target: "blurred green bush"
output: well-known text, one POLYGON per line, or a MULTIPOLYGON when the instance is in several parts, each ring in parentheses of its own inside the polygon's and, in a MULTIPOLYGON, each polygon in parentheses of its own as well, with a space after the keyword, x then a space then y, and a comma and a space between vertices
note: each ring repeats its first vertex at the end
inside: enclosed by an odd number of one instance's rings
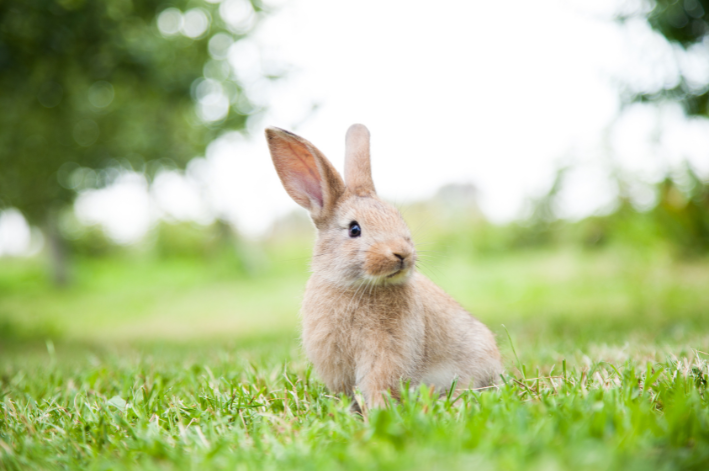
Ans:
MULTIPOLYGON (((424 257, 427 251, 443 252, 460 257, 492 255, 502 252, 547 247, 573 246, 591 250, 611 245, 621 246, 628 250, 668 250, 676 257, 684 258, 709 254, 709 182, 702 180, 690 166, 686 165, 652 187, 657 203, 649 210, 638 209, 627 194, 621 192, 616 207, 606 214, 594 215, 575 221, 561 219, 556 210, 564 170, 559 171, 558 178, 545 195, 530 202, 530 217, 504 225, 495 225, 485 219, 475 204, 441 207, 443 203, 440 195, 427 202, 413 204, 405 210, 415 237, 423 244, 420 249, 424 257)), ((618 181, 619 188, 628 187, 624 181, 618 181)))

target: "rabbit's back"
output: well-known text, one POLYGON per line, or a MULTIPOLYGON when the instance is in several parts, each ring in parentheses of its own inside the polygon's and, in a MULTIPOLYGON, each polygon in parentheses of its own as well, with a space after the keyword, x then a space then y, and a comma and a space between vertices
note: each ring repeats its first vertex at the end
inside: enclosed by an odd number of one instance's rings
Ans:
POLYGON ((416 291, 422 300, 424 307, 426 334, 426 356, 420 379, 422 383, 435 385, 438 389, 447 389, 455 377, 459 387, 485 387, 496 383, 502 370, 501 358, 493 334, 483 323, 476 319, 439 287, 422 274, 417 273, 412 281, 417 287, 416 291))

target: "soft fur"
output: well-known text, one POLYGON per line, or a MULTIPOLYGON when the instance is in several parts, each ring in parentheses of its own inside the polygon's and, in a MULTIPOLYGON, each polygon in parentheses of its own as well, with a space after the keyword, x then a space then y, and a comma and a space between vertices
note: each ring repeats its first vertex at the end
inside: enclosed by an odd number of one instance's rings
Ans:
POLYGON ((458 389, 489 386, 497 381, 502 370, 500 357, 493 335, 486 326, 473 317, 441 289, 423 275, 415 271, 416 251, 408 228, 399 212, 393 206, 377 198, 371 175, 369 148, 369 133, 363 125, 354 124, 346 135, 345 183, 325 156, 307 140, 282 129, 268 127, 266 135, 275 167, 286 190, 297 203, 309 210, 318 232, 312 262, 312 275, 307 285, 302 307, 303 327, 303 342, 307 355, 330 390, 354 396, 355 388, 361 391, 369 408, 385 405, 384 391, 398 398, 401 382, 410 381, 410 385, 427 384, 444 393, 455 381, 458 389), (361 236, 353 238, 349 234, 350 225, 354 220, 361 226, 361 236))

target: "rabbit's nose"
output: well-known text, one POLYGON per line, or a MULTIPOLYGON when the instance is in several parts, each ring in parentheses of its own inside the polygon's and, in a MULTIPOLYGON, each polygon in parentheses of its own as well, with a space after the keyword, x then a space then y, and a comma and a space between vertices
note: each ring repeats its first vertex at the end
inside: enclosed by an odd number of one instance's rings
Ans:
POLYGON ((392 251, 393 255, 397 258, 399 262, 403 263, 404 262, 409 258, 410 258, 412 254, 411 250, 408 249, 404 247, 400 247, 392 251))

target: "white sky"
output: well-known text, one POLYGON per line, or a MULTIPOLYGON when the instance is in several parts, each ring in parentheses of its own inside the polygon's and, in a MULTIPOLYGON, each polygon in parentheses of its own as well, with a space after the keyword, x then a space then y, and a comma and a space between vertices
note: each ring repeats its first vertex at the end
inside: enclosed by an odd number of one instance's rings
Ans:
MULTIPOLYGON (((123 187, 85 193, 77 200, 79 220, 102 223, 119 242, 136 241, 158 215, 208 222, 216 214, 224 215, 246 234, 258 235, 278 216, 297 208, 282 188, 270 160, 263 133, 264 126, 273 125, 293 130, 311 141, 342 170, 345 130, 355 121, 367 125, 372 135, 373 174, 381 196, 400 202, 428 197, 447 182, 475 183, 481 190, 481 207, 493 221, 506 221, 519 216, 526 197, 547 189, 558 165, 573 162, 579 166, 570 176, 561 210, 569 217, 581 217, 609 205, 616 194, 607 179, 609 158, 648 183, 657 180, 666 167, 687 158, 709 178, 709 126, 702 120, 688 121, 676 107, 634 106, 612 127, 621 106, 616 81, 621 77, 650 93, 677 81, 677 69, 668 46, 640 20, 622 26, 611 20, 613 12, 637 3, 608 0, 510 0, 505 2, 369 0, 350 2, 327 0, 300 0, 282 3, 277 13, 264 20, 253 37, 234 44, 228 57, 238 76, 251 85, 252 100, 269 104, 269 114, 250 121, 248 135, 231 133, 209 146, 205 156, 191 164, 184 178, 167 174, 154 185, 149 199, 144 181, 128 176, 118 181, 123 187), (271 85, 258 78, 276 62, 290 65, 288 77, 271 85)), ((709 75, 709 61, 686 59, 678 66, 694 74, 699 82, 709 75)), ((225 0, 225 9, 241 5, 242 0, 225 0)))

